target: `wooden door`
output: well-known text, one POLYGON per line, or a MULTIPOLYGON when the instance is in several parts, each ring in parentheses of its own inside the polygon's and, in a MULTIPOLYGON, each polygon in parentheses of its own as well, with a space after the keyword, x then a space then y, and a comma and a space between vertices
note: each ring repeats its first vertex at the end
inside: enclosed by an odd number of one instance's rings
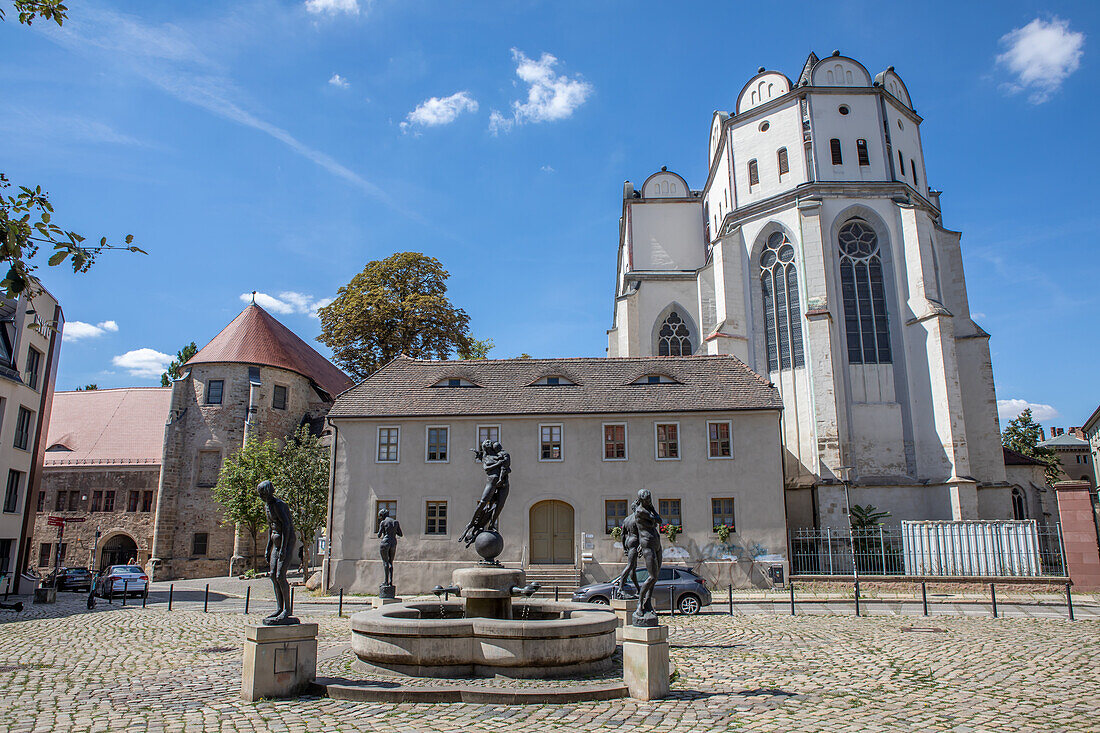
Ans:
POLYGON ((574 560, 573 526, 574 518, 574 511, 571 505, 562 501, 550 500, 537 503, 530 509, 530 529, 531 565, 550 564, 573 564, 574 560))

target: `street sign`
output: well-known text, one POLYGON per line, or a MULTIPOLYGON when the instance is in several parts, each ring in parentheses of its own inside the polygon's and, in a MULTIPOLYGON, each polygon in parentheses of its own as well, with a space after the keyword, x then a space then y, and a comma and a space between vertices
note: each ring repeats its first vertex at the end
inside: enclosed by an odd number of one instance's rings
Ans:
POLYGON ((71 517, 49 516, 47 520, 47 523, 52 526, 61 526, 68 522, 82 522, 86 521, 86 517, 71 517))

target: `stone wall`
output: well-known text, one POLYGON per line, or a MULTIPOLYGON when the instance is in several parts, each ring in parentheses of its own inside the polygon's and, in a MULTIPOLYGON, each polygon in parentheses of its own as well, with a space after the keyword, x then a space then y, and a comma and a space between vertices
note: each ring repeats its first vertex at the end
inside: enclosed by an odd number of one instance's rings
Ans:
MULTIPOLYGON (((223 524, 223 512, 211 495, 222 461, 240 449, 244 440, 245 420, 250 398, 249 366, 245 364, 200 364, 192 367, 187 377, 174 383, 170 417, 165 429, 164 456, 156 521, 154 556, 158 561, 155 571, 157 579, 203 577, 229 573, 235 546, 235 528, 223 524), (224 380, 222 404, 206 404, 209 381, 224 380), (196 533, 207 534, 206 554, 193 554, 196 533)), ((261 386, 255 390, 254 432, 257 437, 271 436, 283 440, 297 430, 304 416, 315 417, 326 415, 329 406, 306 378, 294 372, 272 367, 260 367, 261 386), (272 402, 275 385, 287 387, 286 409, 275 409, 272 402)), ((240 548, 243 555, 251 555, 251 537, 244 535, 240 548)), ((258 552, 262 554, 267 535, 257 537, 258 552)))
POLYGON ((41 490, 44 495, 43 511, 36 513, 29 564, 40 568, 39 559, 41 544, 51 544, 51 552, 48 566, 52 567, 56 551, 57 529, 46 524, 48 516, 81 517, 86 521, 66 523, 63 542, 66 546, 65 565, 98 569, 102 562, 102 548, 113 536, 126 535, 136 543, 138 562, 146 566, 152 546, 154 514, 160 467, 156 465, 48 468, 44 471, 41 490), (115 491, 113 511, 90 512, 94 491, 115 491), (144 492, 153 492, 151 511, 141 512, 144 492), (137 491, 137 511, 129 512, 129 494, 137 491), (59 492, 64 494, 64 510, 57 510, 57 499, 59 492), (72 492, 79 494, 75 504, 70 501, 72 492), (100 534, 97 548, 95 534, 98 530, 100 534))

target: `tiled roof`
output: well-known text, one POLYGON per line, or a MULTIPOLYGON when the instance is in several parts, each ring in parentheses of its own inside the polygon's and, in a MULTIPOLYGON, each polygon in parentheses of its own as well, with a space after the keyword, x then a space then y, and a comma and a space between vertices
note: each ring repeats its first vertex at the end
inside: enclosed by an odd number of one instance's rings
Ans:
POLYGON ((171 388, 150 387, 55 392, 47 435, 47 448, 44 459, 45 467, 88 465, 160 465, 165 425, 170 408, 171 388), (70 450, 48 450, 59 445, 70 450))
POLYGON ((329 413, 329 417, 391 417, 414 416, 666 412, 723 411, 759 409, 778 410, 783 406, 777 389, 733 356, 529 359, 436 361, 417 360, 402 356, 388 363, 368 378, 340 396, 329 413), (531 384, 546 376, 562 376, 577 384, 570 386, 535 386, 531 384), (631 384, 647 375, 664 375, 676 382, 669 384, 631 384), (478 386, 458 387, 435 386, 440 380, 461 379, 478 386))
POLYGON ((188 361, 188 365, 208 363, 238 363, 278 367, 301 374, 310 379, 333 397, 352 386, 352 380, 266 311, 253 303, 249 305, 228 325, 193 357, 188 361))
POLYGON ((1006 466, 1013 465, 1032 465, 1045 467, 1047 464, 1025 455, 1009 448, 1003 447, 1004 462, 1006 466))

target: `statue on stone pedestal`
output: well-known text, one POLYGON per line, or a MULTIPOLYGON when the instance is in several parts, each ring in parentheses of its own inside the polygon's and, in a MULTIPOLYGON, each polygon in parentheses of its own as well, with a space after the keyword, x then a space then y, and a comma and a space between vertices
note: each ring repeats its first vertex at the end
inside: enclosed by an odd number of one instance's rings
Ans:
POLYGON ((461 538, 467 547, 476 542, 475 549, 489 563, 503 550, 503 540, 499 533, 498 524, 500 515, 509 494, 510 455, 503 448, 500 442, 485 440, 479 450, 474 450, 476 460, 482 464, 486 474, 486 483, 473 515, 461 538))
POLYGON ((270 576, 276 598, 276 607, 275 612, 263 619, 263 625, 285 625, 296 624, 300 621, 291 615, 289 583, 286 578, 296 541, 294 529, 289 508, 285 502, 275 497, 273 482, 265 480, 258 485, 256 491, 265 504, 268 521, 269 537, 265 552, 265 560, 269 564, 270 576))
POLYGON ((662 552, 660 536, 661 517, 653 506, 650 491, 642 488, 638 493, 638 497, 632 505, 632 511, 623 521, 622 543, 627 559, 627 564, 622 573, 616 581, 616 596, 622 598, 639 598, 638 607, 632 617, 632 625, 642 627, 658 625, 653 603, 653 593, 662 563, 662 552), (644 563, 648 574, 644 582, 639 585, 637 581, 636 570, 639 559, 644 563), (627 592, 625 584, 630 577, 638 591, 636 596, 627 592))
POLYGON ((393 565, 397 543, 397 538, 403 536, 401 528, 397 519, 389 516, 388 509, 383 507, 378 511, 379 523, 378 531, 379 541, 379 548, 384 570, 384 579, 379 591, 379 598, 395 598, 395 587, 393 583, 393 565))

